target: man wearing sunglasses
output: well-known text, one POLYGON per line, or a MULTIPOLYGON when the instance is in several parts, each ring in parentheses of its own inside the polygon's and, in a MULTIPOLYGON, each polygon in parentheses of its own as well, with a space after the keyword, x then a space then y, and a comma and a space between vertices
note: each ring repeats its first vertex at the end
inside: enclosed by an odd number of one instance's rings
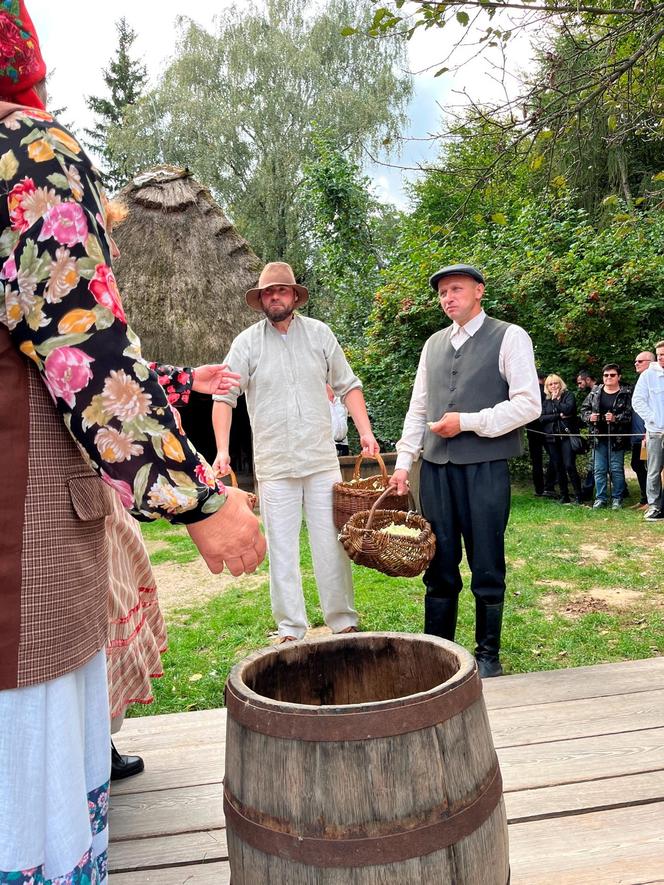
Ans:
POLYGON ((624 453, 631 445, 631 387, 621 384, 621 369, 616 363, 610 363, 604 366, 602 373, 602 383, 598 384, 585 399, 581 408, 581 418, 588 425, 593 449, 593 460, 596 494, 594 509, 601 509, 608 506, 610 495, 612 509, 617 510, 621 508, 626 485, 624 467, 624 453), (610 486, 607 486, 607 473, 610 477, 610 486))
POLYGON ((648 455, 647 474, 647 492, 648 508, 644 516, 646 521, 654 521, 662 519, 664 509, 661 473, 664 466, 664 341, 659 341, 655 346, 656 360, 649 364, 648 369, 639 376, 634 394, 634 408, 644 421, 647 433, 647 451, 648 455))
MULTIPOLYGON (((638 504, 633 507, 644 511, 648 509, 647 496, 647 472, 646 461, 642 457, 642 447, 645 443, 646 435, 646 429, 644 420, 637 412, 634 397, 637 391, 635 386, 632 401, 632 452, 630 465, 638 480, 640 492, 640 499, 638 504)), ((637 376, 637 383, 640 375, 647 370, 655 359, 655 354, 649 351, 644 351, 637 354, 634 361, 634 365, 637 376)))

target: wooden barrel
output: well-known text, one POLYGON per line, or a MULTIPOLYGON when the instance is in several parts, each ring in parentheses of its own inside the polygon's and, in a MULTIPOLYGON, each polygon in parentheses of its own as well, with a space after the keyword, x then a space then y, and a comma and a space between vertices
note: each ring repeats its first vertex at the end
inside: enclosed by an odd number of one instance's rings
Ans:
POLYGON ((462 647, 433 636, 393 633, 368 633, 326 637, 258 651, 233 668, 226 685, 227 739, 224 796, 232 885, 387 885, 505 885, 509 880, 508 840, 500 774, 475 661, 462 647))

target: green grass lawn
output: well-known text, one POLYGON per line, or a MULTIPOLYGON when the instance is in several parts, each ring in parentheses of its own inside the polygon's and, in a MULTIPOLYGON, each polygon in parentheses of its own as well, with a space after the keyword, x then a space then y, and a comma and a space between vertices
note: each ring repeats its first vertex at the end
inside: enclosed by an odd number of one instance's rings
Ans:
MULTIPOLYGON (((511 518, 507 533, 508 585, 501 657, 507 674, 643 658, 664 653, 664 595, 660 589, 660 576, 664 571, 664 524, 645 524, 640 511, 594 511, 586 507, 567 507, 551 501, 533 498, 530 492, 515 488, 511 518)), ((168 615, 169 649, 164 658, 165 676, 154 682, 155 704, 133 709, 134 716, 222 706, 224 685, 230 667, 246 654, 269 643, 275 627, 271 617, 266 562, 258 572, 263 581, 236 579, 221 595, 198 607, 175 610, 168 615)), ((396 579, 353 565, 357 607, 362 630, 419 632, 422 626, 423 590, 421 579, 396 579)), ((154 550, 151 555, 154 565, 196 561, 197 554, 184 529, 161 523, 144 525, 144 536, 154 550)), ((322 626, 306 532, 302 531, 301 558, 305 594, 311 626, 322 626)), ((457 642, 473 650, 474 606, 469 590, 461 594, 457 642)), ((464 583, 469 574, 464 564, 464 583)))

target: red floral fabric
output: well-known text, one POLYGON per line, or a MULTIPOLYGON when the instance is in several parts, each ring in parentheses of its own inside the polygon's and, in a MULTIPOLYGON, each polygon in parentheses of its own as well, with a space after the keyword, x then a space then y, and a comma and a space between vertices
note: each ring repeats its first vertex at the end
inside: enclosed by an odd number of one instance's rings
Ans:
POLYGON ((119 495, 123 503, 139 520, 163 516, 177 522, 195 522, 216 511, 224 502, 211 469, 185 436, 173 402, 186 403, 190 370, 175 368, 164 384, 143 359, 139 340, 128 326, 113 273, 97 174, 76 140, 45 112, 23 109, 0 121, 0 161, 5 181, 5 198, 0 200, 0 322, 6 326, 16 346, 37 367, 65 423, 90 464, 119 495))
POLYGON ((0 0, 0 97, 39 107, 43 107, 32 88, 46 77, 46 68, 33 24, 22 0, 0 0))

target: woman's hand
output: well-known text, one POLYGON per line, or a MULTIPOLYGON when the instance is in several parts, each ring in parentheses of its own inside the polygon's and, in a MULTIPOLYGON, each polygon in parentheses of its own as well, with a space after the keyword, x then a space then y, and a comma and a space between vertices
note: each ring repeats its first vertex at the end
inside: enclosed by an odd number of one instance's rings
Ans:
POLYGON ((215 513, 203 521, 188 525, 187 530, 212 573, 218 575, 226 566, 232 575, 237 576, 254 572, 266 555, 266 542, 260 531, 258 519, 251 510, 252 502, 246 493, 237 489, 231 488, 226 490, 226 503, 215 513))
POLYGON ((192 389, 197 392, 212 395, 225 395, 237 384, 241 377, 238 373, 234 373, 224 364, 209 364, 193 368, 193 378, 192 389))
POLYGON ((395 470, 388 480, 388 485, 396 489, 397 494, 402 495, 408 494, 409 490, 409 481, 408 479, 409 473, 406 469, 401 468, 395 470))

